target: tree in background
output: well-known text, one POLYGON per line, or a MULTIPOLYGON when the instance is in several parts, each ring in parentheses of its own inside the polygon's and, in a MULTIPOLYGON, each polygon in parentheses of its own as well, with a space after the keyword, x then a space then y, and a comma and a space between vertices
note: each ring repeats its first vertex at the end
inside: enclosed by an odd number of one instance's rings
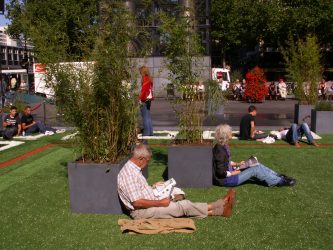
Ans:
POLYGON ((216 0, 212 0, 212 13, 211 17, 212 31, 212 45, 214 50, 221 54, 221 65, 225 58, 229 61, 239 56, 239 52, 252 50, 261 42, 272 47, 276 47, 285 46, 288 40, 290 33, 294 39, 304 39, 310 33, 316 35, 320 44, 331 43, 333 39, 333 24, 331 18, 333 11, 333 1, 321 0, 309 1, 311 0, 273 0, 269 1, 255 0, 232 0, 228 1, 216 0))

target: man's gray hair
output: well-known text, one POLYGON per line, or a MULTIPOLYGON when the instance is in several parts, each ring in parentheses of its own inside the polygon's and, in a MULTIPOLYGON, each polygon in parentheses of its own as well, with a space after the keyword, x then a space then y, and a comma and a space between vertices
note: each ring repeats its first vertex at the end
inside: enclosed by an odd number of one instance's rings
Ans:
POLYGON ((144 144, 139 144, 137 145, 136 145, 133 151, 133 157, 136 158, 150 158, 152 154, 149 148, 144 144))
POLYGON ((215 130, 215 138, 219 144, 224 145, 232 138, 232 130, 230 126, 226 124, 222 124, 222 125, 217 126, 215 130))

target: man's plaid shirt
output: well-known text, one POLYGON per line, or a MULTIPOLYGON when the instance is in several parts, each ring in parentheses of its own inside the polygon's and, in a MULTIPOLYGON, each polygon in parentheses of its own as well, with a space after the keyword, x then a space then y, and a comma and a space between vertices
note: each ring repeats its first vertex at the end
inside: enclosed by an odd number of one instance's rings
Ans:
POLYGON ((141 199, 154 200, 158 200, 153 193, 152 187, 148 185, 147 181, 143 175, 140 168, 131 161, 129 160, 124 166, 118 175, 118 193, 122 201, 126 207, 130 210, 134 210, 132 203, 137 200, 141 199))

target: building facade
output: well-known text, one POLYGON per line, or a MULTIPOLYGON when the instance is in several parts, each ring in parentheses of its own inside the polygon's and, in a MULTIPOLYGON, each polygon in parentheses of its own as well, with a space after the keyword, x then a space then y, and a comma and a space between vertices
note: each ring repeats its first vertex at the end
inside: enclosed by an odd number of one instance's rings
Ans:
POLYGON ((22 81, 28 85, 33 81, 32 74, 32 66, 34 59, 33 46, 28 42, 23 39, 13 39, 8 36, 5 32, 7 26, 2 26, 0 29, 0 47, 1 69, 1 80, 4 88, 6 88, 12 78, 17 78, 17 84, 19 88, 22 81))

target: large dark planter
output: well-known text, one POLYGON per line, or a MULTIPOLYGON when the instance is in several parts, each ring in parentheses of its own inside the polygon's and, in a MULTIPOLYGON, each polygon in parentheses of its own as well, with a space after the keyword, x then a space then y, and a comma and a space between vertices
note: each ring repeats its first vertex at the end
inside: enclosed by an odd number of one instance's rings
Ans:
POLYGON ((304 122, 308 123, 309 127, 311 123, 311 111, 314 107, 314 105, 305 105, 295 104, 294 115, 294 123, 299 124, 303 123, 304 122))
POLYGON ((174 178, 177 183, 178 187, 212 187, 212 150, 211 146, 182 146, 175 146, 169 147, 168 152, 168 178, 174 178))
POLYGON ((324 134, 333 134, 333 111, 320 111, 312 110, 311 115, 311 130, 317 133, 324 134))
MULTIPOLYGON (((71 211, 77 213, 115 214, 122 214, 123 211, 117 190, 117 176, 126 161, 119 164, 108 164, 86 163, 72 162, 74 163, 68 163, 68 175, 71 211)), ((148 173, 147 167, 143 174, 147 177, 148 173)))
POLYGON ((121 214, 123 213, 117 190, 117 176, 123 164, 113 164, 79 163, 74 163, 68 163, 68 170, 69 188, 70 196, 70 204, 72 212, 81 213, 113 214, 121 214))

